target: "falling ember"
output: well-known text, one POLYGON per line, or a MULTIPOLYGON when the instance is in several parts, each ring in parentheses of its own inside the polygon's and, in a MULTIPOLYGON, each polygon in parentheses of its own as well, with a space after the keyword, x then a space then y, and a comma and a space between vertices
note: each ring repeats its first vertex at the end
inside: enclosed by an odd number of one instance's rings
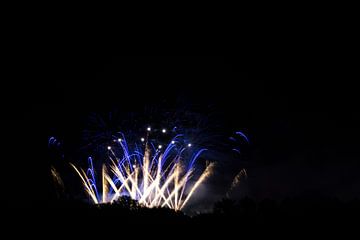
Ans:
MULTIPOLYGON (((109 151, 110 164, 102 166, 101 178, 102 180, 102 190, 100 195, 97 187, 92 160, 93 159, 89 158, 89 167, 86 172, 72 164, 71 165, 80 177, 84 186, 86 192, 95 204, 106 203, 112 203, 122 196, 129 196, 143 205, 150 208, 155 207, 167 207, 177 211, 183 209, 189 200, 203 181, 213 173, 214 163, 208 164, 203 172, 193 185, 189 184, 189 180, 194 178, 194 164, 201 153, 207 149, 202 149, 194 154, 188 160, 185 156, 186 147, 180 147, 174 144, 177 137, 175 137, 168 146, 159 145, 157 150, 152 151, 147 142, 142 154, 138 148, 132 153, 130 153, 125 138, 117 142, 120 149, 109 147, 109 151), (163 147, 164 151, 160 152, 163 147)), ((146 130, 151 131, 150 127, 146 130)))

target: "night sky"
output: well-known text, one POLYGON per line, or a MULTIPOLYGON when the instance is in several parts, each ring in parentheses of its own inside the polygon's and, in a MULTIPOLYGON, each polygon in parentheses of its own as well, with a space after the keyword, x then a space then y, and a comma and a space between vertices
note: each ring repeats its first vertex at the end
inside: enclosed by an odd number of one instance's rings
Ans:
MULTIPOLYGON (((57 164, 48 156, 47 141, 49 136, 58 135, 71 147, 75 148, 86 116, 89 112, 105 112, 117 109, 126 112, 142 111, 147 105, 156 106, 160 109, 174 109, 184 105, 202 114, 210 114, 214 108, 217 114, 215 120, 222 125, 224 133, 234 129, 243 131, 250 138, 250 144, 242 146, 244 150, 239 162, 234 162, 225 159, 221 171, 222 175, 230 179, 242 165, 248 169, 248 178, 240 195, 247 195, 257 199, 268 198, 280 199, 300 195, 318 195, 335 196, 346 199, 360 197, 360 156, 358 91, 347 72, 347 62, 342 60, 325 44, 318 44, 304 39, 290 40, 297 36, 290 36, 287 41, 274 40, 263 43, 259 38, 251 45, 242 44, 236 49, 227 50, 218 56, 123 56, 117 52, 94 44, 58 40, 51 44, 36 44, 12 57, 10 61, 16 63, 9 80, 13 94, 10 99, 4 98, 7 140, 13 146, 7 148, 9 159, 4 159, 7 179, 12 178, 12 173, 18 174, 8 187, 11 195, 17 195, 16 183, 23 186, 25 194, 31 194, 33 202, 48 201, 52 187, 47 174, 51 165, 57 164), (23 178, 31 179, 31 184, 24 184, 23 178)), ((215 180, 206 185, 206 191, 215 198, 223 194, 227 186, 221 187, 215 180)))

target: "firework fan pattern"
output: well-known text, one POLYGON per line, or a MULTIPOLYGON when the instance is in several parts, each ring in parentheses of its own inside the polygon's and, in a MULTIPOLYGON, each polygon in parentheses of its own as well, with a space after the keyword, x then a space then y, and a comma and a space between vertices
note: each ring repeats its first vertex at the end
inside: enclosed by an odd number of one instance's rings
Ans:
MULTIPOLYGON (((92 158, 88 157, 88 168, 84 170, 72 164, 71 165, 79 176, 88 195, 92 202, 96 204, 107 203, 112 203, 123 196, 128 196, 137 201, 142 205, 148 207, 167 207, 175 210, 179 210, 183 209, 201 184, 213 171, 215 163, 207 163, 204 170, 199 174, 195 174, 195 163, 206 149, 194 150, 194 146, 190 143, 184 141, 182 135, 178 135, 173 138, 167 146, 160 145, 156 146, 148 140, 152 128, 148 127, 146 136, 140 139, 141 144, 135 144, 131 152, 124 135, 120 134, 121 137, 114 139, 112 146, 107 146, 108 156, 108 164, 102 164, 101 174, 96 174, 94 167, 92 158)), ((164 133, 167 129, 161 129, 164 133)))

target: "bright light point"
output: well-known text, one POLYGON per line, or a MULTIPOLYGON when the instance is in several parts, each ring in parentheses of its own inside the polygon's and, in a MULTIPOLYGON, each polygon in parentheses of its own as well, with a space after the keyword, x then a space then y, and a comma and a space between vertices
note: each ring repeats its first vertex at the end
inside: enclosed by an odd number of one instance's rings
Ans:
POLYGON ((149 127, 148 126, 147 131, 151 131, 151 127, 149 127))
POLYGON ((171 141, 171 144, 175 144, 175 141, 171 141))
POLYGON ((162 133, 166 133, 166 129, 162 129, 162 133))
POLYGON ((189 142, 188 147, 191 147, 193 145, 190 143, 189 142))
POLYGON ((141 138, 141 142, 144 142, 146 140, 143 138, 141 138))
POLYGON ((158 148, 161 149, 162 147, 162 145, 159 145, 158 148))
POLYGON ((136 165, 134 163, 133 168, 136 168, 136 165))
POLYGON ((111 146, 108 146, 107 149, 110 150, 111 150, 111 146))
POLYGON ((120 138, 117 140, 120 142, 123 140, 120 138))

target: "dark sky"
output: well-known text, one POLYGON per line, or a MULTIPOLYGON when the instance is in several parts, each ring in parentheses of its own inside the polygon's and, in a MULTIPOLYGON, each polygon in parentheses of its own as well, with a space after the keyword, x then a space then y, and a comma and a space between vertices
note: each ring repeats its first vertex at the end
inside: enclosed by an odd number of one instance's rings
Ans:
POLYGON ((325 41, 310 39, 290 34, 278 36, 274 31, 271 35, 258 36, 252 44, 242 43, 238 47, 224 51, 218 56, 124 56, 95 42, 88 43, 63 39, 27 46, 10 58, 11 74, 8 80, 13 93, 10 98, 4 97, 6 128, 10 129, 8 140, 14 147, 7 150, 11 158, 5 160, 9 175, 18 168, 17 175, 10 190, 11 194, 18 194, 16 184, 24 186, 24 191, 37 199, 47 195, 51 187, 46 173, 52 163, 47 154, 47 138, 54 133, 64 133, 68 139, 77 138, 77 131, 85 114, 91 111, 104 111, 118 107, 126 111, 143 108, 147 103, 159 106, 174 106, 179 99, 186 99, 187 103, 206 113, 208 106, 214 104, 222 113, 221 120, 224 124, 224 131, 233 128, 243 129, 251 140, 245 154, 249 175, 245 194, 258 198, 270 197, 278 199, 301 194, 323 194, 349 198, 360 196, 360 166, 359 113, 357 88, 347 70, 351 63, 345 59, 325 41), (22 182, 24 178, 31 179, 31 184, 22 182), (265 42, 261 37, 268 37, 265 42))

